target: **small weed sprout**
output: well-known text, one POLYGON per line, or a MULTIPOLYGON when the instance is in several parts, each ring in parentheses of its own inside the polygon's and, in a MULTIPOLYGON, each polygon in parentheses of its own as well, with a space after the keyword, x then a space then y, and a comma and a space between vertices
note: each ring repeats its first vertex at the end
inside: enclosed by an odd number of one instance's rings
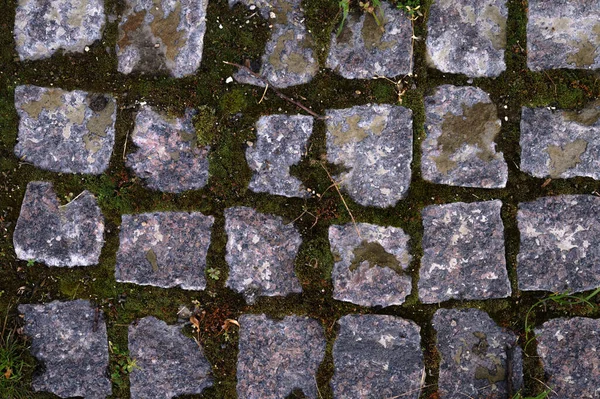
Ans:
POLYGON ((3 396, 1 397, 20 399, 29 398, 33 396, 26 384, 25 377, 33 368, 33 364, 28 360, 25 342, 18 336, 16 327, 10 328, 8 325, 9 304, 0 331, 0 392, 3 396))
POLYGON ((27 267, 31 267, 35 265, 36 261, 35 259, 30 259, 28 260, 27 261, 27 267))
MULTIPOLYGON (((359 6, 364 12, 369 14, 373 16, 377 24, 383 32, 383 25, 384 25, 381 13, 380 12, 381 4, 381 0, 367 0, 365 1, 360 1, 359 6)), ((350 10, 350 6, 351 0, 339 0, 338 4, 342 15, 342 19, 339 26, 337 30, 336 36, 340 35, 342 31, 349 14, 350 10)))
POLYGON ((215 280, 219 280, 220 276, 220 270, 212 268, 208 268, 207 271, 209 277, 215 280))
POLYGON ((516 394, 511 398, 514 399, 546 399, 549 395, 551 392, 550 388, 549 390, 548 388, 547 390, 535 396, 526 396, 528 397, 522 396, 522 394, 520 392, 516 394))
POLYGON ((109 348, 111 353, 115 359, 115 361, 111 366, 111 379, 115 385, 119 388, 123 388, 125 384, 125 380, 126 376, 130 374, 134 369, 139 369, 135 359, 130 358, 127 350, 122 350, 115 344, 109 341, 109 348))

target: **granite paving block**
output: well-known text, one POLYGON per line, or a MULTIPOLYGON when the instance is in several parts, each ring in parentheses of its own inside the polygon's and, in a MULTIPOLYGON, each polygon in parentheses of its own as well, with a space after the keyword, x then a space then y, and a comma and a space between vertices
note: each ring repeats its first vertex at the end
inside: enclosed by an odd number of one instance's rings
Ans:
POLYGON ((273 399, 286 398, 293 392, 300 390, 307 399, 315 399, 319 398, 316 378, 316 372, 324 357, 326 344, 323 329, 317 320, 298 316, 287 316, 280 321, 271 320, 264 315, 252 315, 246 314, 239 318, 240 327, 239 350, 237 365, 237 393, 239 399, 273 399))
POLYGON ((202 290, 206 288, 205 270, 207 253, 211 238, 211 230, 214 220, 214 216, 206 216, 199 212, 156 212, 131 215, 123 215, 120 235, 120 244, 116 260, 115 277, 118 282, 124 282, 168 288, 177 286, 187 290, 202 290))
POLYGON ((409 252, 408 246, 409 236, 404 233, 402 229, 393 227, 386 227, 363 223, 354 224, 350 223, 342 226, 334 225, 329 227, 329 239, 335 262, 332 275, 334 289, 333 298, 365 306, 389 306, 402 304, 411 290, 411 277, 407 270, 412 258, 409 252))
POLYGON ((112 394, 111 382, 108 376, 108 364, 109 360, 107 332, 103 312, 85 300, 63 302, 55 301, 44 304, 21 304, 18 308, 20 313, 24 314, 24 332, 31 340, 31 353, 42 366, 39 371, 33 374, 32 387, 34 391, 45 391, 50 392, 62 398, 81 397, 88 399, 103 399, 112 394))
POLYGON ((407 399, 415 399, 419 398, 424 370, 423 356, 420 345, 420 327, 412 321, 385 315, 346 315, 339 320, 340 330, 333 347, 334 374, 331 383, 334 398, 346 399, 361 398, 394 398, 400 396, 407 399))
POLYGON ((101 174, 107 169, 112 152, 115 139, 116 104, 112 96, 104 94, 90 93, 78 90, 68 91, 56 88, 47 88, 29 85, 22 85, 15 88, 15 107, 19 116, 18 141, 13 151, 18 158, 34 165, 39 168, 55 172, 72 173, 101 174))
POLYGON ((481 300, 493 298, 504 298, 511 295, 511 288, 506 269, 503 223, 501 217, 502 202, 498 200, 468 203, 459 202, 441 205, 434 205, 424 208, 422 212, 424 232, 422 244, 423 252, 418 286, 419 290, 419 299, 424 303, 435 303, 451 299, 470 300, 481 300))

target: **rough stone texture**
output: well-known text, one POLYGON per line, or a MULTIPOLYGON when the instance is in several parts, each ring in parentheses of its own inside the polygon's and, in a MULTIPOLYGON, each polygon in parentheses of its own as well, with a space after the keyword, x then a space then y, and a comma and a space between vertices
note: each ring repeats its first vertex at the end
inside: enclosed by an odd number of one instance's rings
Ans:
POLYGON ((600 2, 596 0, 530 0, 528 4, 527 47, 527 64, 530 69, 536 71, 561 68, 576 69, 600 69, 600 2))
POLYGON ((117 44, 118 71, 127 74, 132 72, 155 73, 168 73, 177 78, 194 74, 199 67, 202 58, 203 42, 206 26, 206 12, 208 0, 126 0, 126 10, 119 24, 117 44))
POLYGON ((244 295, 246 301, 253 304, 257 296, 283 296, 293 293, 301 293, 302 289, 294 270, 296 257, 301 243, 301 236, 295 227, 291 224, 284 224, 282 217, 259 213, 249 207, 239 207, 225 209, 225 228, 228 238, 226 246, 226 260, 229 266, 229 275, 226 286, 244 295))
POLYGON ((46 88, 28 85, 15 88, 15 106, 20 119, 18 139, 14 152, 17 157, 34 165, 39 168, 55 172, 72 173, 101 174, 107 169, 112 152, 115 138, 116 102, 111 95, 89 93, 78 90, 70 92, 55 88, 46 88))
POLYGON ((120 235, 120 244, 116 260, 115 277, 118 282, 127 282, 143 285, 150 285, 167 288, 179 286, 183 289, 192 290, 203 290, 206 286, 206 279, 204 274, 207 253, 211 237, 211 228, 215 218, 198 212, 187 213, 183 212, 165 212, 132 215, 123 215, 120 235))
POLYGON ((520 290, 543 290, 555 292, 580 292, 595 288, 600 286, 600 198, 590 195, 559 195, 561 196, 541 198, 535 201, 520 204, 517 218, 520 235, 520 247, 517 259, 518 263, 517 270, 520 290))
POLYGON ((517 336, 513 333, 497 326, 485 312, 477 309, 439 309, 433 316, 433 326, 437 334, 437 348, 441 357, 438 386, 440 399, 488 398, 493 399, 501 399, 512 398, 523 386, 522 363, 522 351, 517 342, 517 336))
POLYGON ((433 67, 443 72, 464 74, 471 77, 497 77, 507 68, 504 59, 507 35, 506 30, 508 11, 506 0, 435 0, 431 6, 427 23, 428 31, 426 42, 426 55, 428 63, 433 67))
POLYGON ((54 302, 36 305, 28 304, 18 305, 19 312, 24 314, 25 325, 24 332, 31 340, 31 353, 43 366, 40 372, 33 375, 32 387, 34 391, 48 391, 62 398, 81 397, 88 399, 98 399, 105 398, 112 393, 111 382, 108 376, 108 364, 109 358, 107 332, 103 312, 91 306, 85 299, 65 302, 54 302))
POLYGON ((242 315, 239 319, 240 326, 239 351, 237 366, 237 393, 239 399, 272 399, 287 398, 294 390, 301 390, 307 399, 317 399, 318 395, 316 380, 316 372, 324 357, 326 344, 323 329, 317 320, 296 316, 287 316, 281 321, 274 321, 263 315, 242 315))
POLYGON ((384 227, 363 223, 358 224, 334 225, 329 227, 329 239, 335 262, 332 274, 332 278, 334 289, 333 297, 338 300, 350 302, 364 306, 386 306, 402 304, 411 290, 411 277, 406 270, 410 264, 411 258, 408 249, 409 237, 400 228, 390 227, 384 227), (356 230, 360 231, 360 238, 356 230))
POLYGON ((579 398, 584 399, 590 399, 597 398, 600 391, 600 360, 598 356, 600 349, 600 320, 580 317, 561 318, 548 321, 535 330, 537 342, 537 352, 541 359, 547 379, 546 383, 553 389, 552 397, 559 399, 579 398))
POLYGON ((388 207, 393 206, 401 199, 405 197, 411 180, 412 142, 412 111, 400 106, 368 104, 345 109, 326 110, 327 144, 327 158, 329 162, 339 165, 346 170, 335 178, 354 201, 364 206, 388 207))
POLYGON ((138 367, 133 369, 129 375, 131 386, 131 399, 169 399, 183 395, 199 394, 207 387, 212 386, 211 367, 204 355, 203 350, 194 340, 182 334, 181 327, 177 325, 169 326, 165 322, 152 317, 146 317, 129 326, 128 341, 130 358, 134 360, 138 367))
POLYGON ((103 237, 104 229, 104 218, 94 196, 89 191, 84 191, 66 205, 61 205, 51 182, 30 182, 27 186, 20 213, 13 236, 13 245, 18 259, 42 262, 49 266, 88 266, 98 264, 101 251, 104 241, 103 237))
POLYGON ((424 373, 423 356, 420 345, 420 328, 416 323, 396 317, 384 315, 346 315, 339 320, 340 330, 333 347, 334 373, 331 383, 333 390, 334 398, 346 399, 357 398, 394 398, 402 394, 402 398, 415 399, 419 397, 422 377, 424 373))
POLYGON ((423 250, 419 283, 419 298, 424 303, 434 303, 453 299, 476 299, 502 298, 510 296, 511 290, 506 268, 504 240, 504 229, 501 217, 501 200, 483 202, 465 203, 460 202, 442 205, 434 205, 424 208, 422 212, 424 231, 422 244, 423 250))
POLYGON ((450 85, 443 85, 438 87, 434 95, 425 98, 426 121, 425 126, 426 137, 423 141, 421 147, 423 155, 421 165, 421 171, 424 179, 435 183, 467 187, 496 188, 505 188, 508 176, 508 167, 501 152, 496 152, 494 140, 500 132, 501 123, 497 116, 496 106, 492 103, 488 94, 476 87, 458 87, 450 85))
POLYGON ((246 149, 246 158, 250 167, 254 172, 249 188, 255 192, 263 192, 290 197, 305 197, 310 196, 299 179, 290 175, 290 166, 298 164, 307 150, 307 144, 313 128, 313 117, 298 115, 292 116, 282 115, 262 116, 256 124, 257 142, 252 146, 246 149))
POLYGON ((570 111, 553 111, 547 108, 522 108, 520 144, 521 148, 521 170, 536 177, 569 178, 577 176, 585 176, 600 180, 600 101, 591 104, 580 112, 570 111))
POLYGON ((188 109, 184 117, 170 119, 145 106, 137 114, 131 140, 139 147, 137 151, 128 155, 126 164, 136 175, 145 180, 149 188, 166 192, 178 193, 183 191, 199 189, 205 186, 208 180, 209 172, 209 165, 207 157, 210 148, 197 145, 197 135, 193 124, 194 110, 188 109))

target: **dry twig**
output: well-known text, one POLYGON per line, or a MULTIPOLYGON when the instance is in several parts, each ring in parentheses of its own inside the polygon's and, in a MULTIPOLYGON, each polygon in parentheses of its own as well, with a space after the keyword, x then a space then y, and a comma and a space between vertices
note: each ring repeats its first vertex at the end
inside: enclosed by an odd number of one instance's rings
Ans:
POLYGON ((320 164, 321 166, 326 172, 328 176, 332 183, 332 185, 336 190, 342 201, 353 223, 358 236, 358 237, 362 239, 360 232, 357 225, 356 221, 345 200, 338 186, 338 184, 333 178, 330 173, 322 162, 320 164))

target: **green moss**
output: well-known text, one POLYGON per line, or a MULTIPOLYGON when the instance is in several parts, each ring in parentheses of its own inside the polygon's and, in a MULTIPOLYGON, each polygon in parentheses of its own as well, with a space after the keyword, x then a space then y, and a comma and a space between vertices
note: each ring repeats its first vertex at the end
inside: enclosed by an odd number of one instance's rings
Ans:
POLYGON ((221 97, 219 104, 221 112, 225 114, 236 114, 243 111, 247 107, 247 103, 246 96, 244 91, 240 89, 234 89, 227 92, 221 97))
POLYGON ((207 106, 201 106, 198 108, 198 112, 193 119, 193 124, 196 131, 196 141, 199 146, 206 146, 212 144, 217 136, 216 132, 218 128, 217 123, 217 118, 215 114, 215 110, 207 106))

